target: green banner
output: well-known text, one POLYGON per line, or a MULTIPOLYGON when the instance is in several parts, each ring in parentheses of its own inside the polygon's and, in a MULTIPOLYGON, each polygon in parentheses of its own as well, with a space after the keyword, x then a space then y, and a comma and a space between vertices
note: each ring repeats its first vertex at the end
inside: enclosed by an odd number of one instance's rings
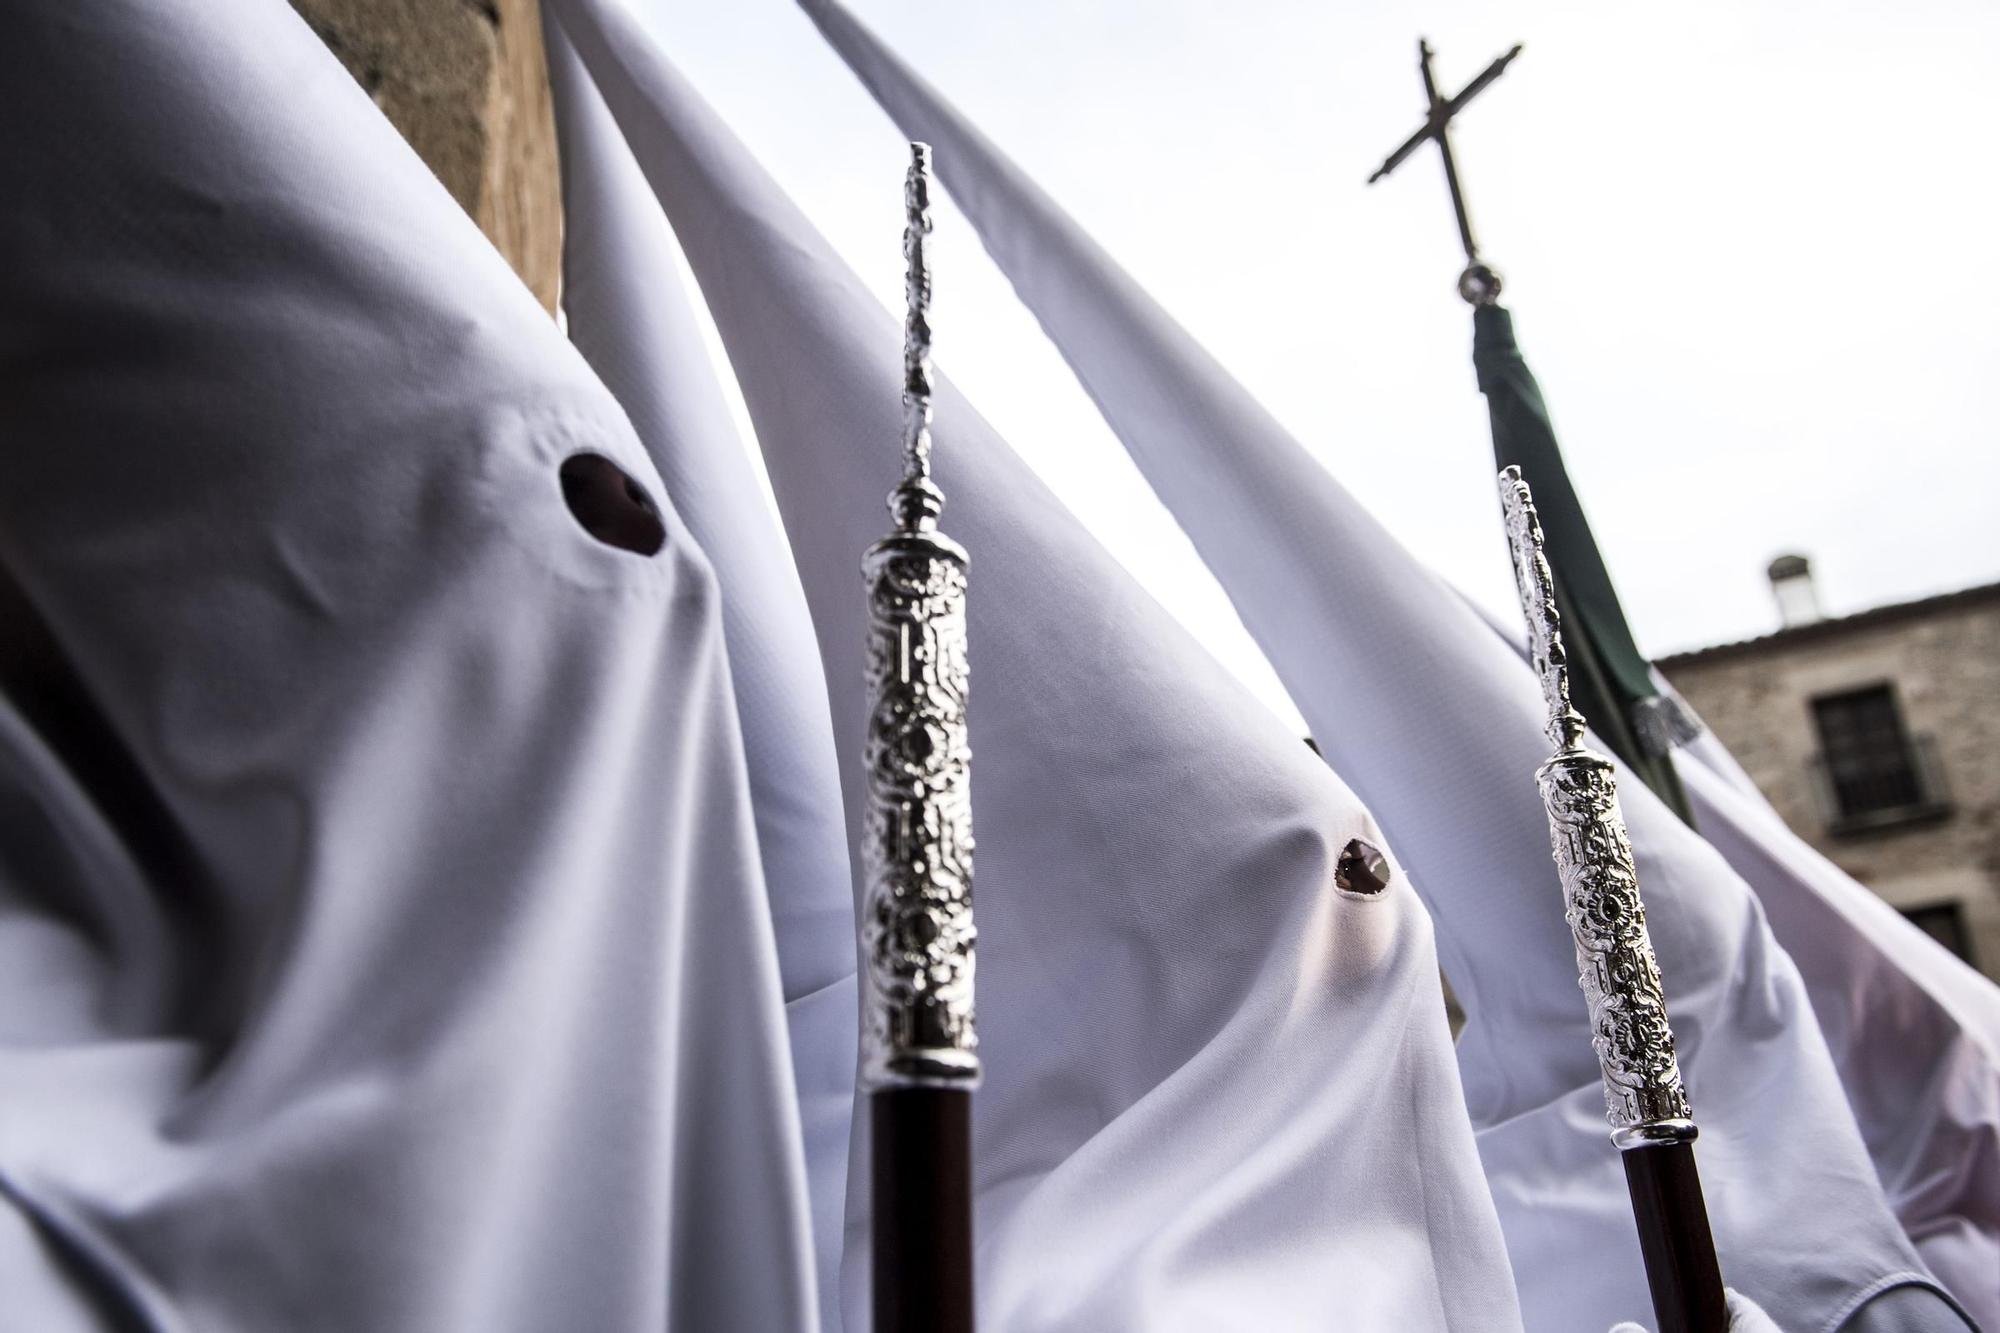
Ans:
POLYGON ((1576 492, 1567 474, 1542 394, 1515 341, 1511 313, 1502 306, 1475 307, 1474 363, 1480 389, 1488 400, 1497 469, 1517 465, 1531 489, 1545 534, 1545 551, 1554 575, 1565 649, 1570 663, 1572 700, 1599 737, 1690 825, 1692 815, 1668 754, 1679 710, 1654 688, 1648 661, 1640 654, 1576 492))

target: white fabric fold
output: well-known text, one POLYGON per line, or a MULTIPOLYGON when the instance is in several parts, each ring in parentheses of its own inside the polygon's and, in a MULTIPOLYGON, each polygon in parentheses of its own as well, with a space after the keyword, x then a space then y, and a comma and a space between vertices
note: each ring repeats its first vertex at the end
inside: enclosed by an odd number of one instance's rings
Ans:
MULTIPOLYGON (((804 7, 908 136, 930 140, 943 182, 1238 606, 1335 767, 1376 812, 1410 864, 1435 917, 1447 973, 1470 1013, 1459 1059, 1487 1173, 1499 1206, 1529 1328, 1597 1330, 1648 1306, 1622 1173, 1605 1136, 1600 1089, 1533 772, 1547 753, 1535 681, 1457 597, 1409 555, 1239 385, 1011 163, 836 4, 809 0, 804 7)), ((1726 1278, 1790 1328, 1826 1330, 1847 1316, 1858 1293, 1927 1277, 1883 1198, 1795 967, 1773 940, 1755 899, 1718 856, 1633 779, 1621 788, 1702 1139, 1698 1150, 1726 1278)), ((1959 1321, 1936 1296, 1934 1328, 1959 1321)))
MULTIPOLYGON (((1401 877, 1373 896, 1335 887, 1335 861, 1348 839, 1379 836, 1346 788, 1127 577, 948 384, 940 380, 936 424, 938 479, 949 497, 942 526, 972 552, 970 610, 981 1048, 987 1075, 975 1105, 979 1298, 984 1325, 1011 1332, 1326 1328, 1511 1329, 1519 1326, 1499 1235, 1476 1162, 1444 1030, 1427 919, 1401 877)), ((727 346, 760 438, 818 632, 845 779, 861 775, 863 615, 858 556, 888 525, 882 500, 899 469, 899 339, 893 323, 618 6, 594 0, 549 0, 623 129, 678 235, 727 346)), ((847 1326, 862 1326, 865 1210, 856 1208, 848 1249, 847 1326)), ((883 189, 895 191, 902 163, 885 152, 883 189)))
POLYGON ((787 1011, 811 1188, 822 1325, 836 1330, 850 1124, 854 1100, 857 1014, 855 931, 840 783, 817 641, 785 537, 731 417, 674 256, 677 243, 599 95, 551 14, 544 24, 560 149, 564 206, 564 306, 569 335, 628 415, 691 534, 709 555, 722 593, 722 614, 787 1011))
POLYGON ((1755 892, 1802 973, 1888 1198, 1929 1268, 1985 1328, 2000 1329, 2000 991, 1791 832, 1759 794, 1743 792, 1703 749, 1678 753, 1677 767, 1702 834, 1755 892))
POLYGON ((278 0, 0 5, 0 249, 0 602, 0 959, 0 1326, 27 1330, 672 1330, 766 1333, 813 1327, 809 1218, 778 976, 714 578, 617 406, 483 238, 300 19, 278 0), (558 469, 579 452, 609 458, 662 508, 664 547, 650 556, 599 543, 567 508, 558 469))

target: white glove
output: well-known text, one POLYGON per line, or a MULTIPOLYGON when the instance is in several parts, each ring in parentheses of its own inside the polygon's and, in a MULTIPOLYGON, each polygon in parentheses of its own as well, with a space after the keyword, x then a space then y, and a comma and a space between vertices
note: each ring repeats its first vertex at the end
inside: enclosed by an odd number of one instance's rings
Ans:
MULTIPOLYGON (((1784 1333, 1775 1321, 1751 1300, 1732 1290, 1726 1290, 1729 1333, 1784 1333)), ((1614 1326, 1608 1333, 1649 1333, 1643 1326, 1632 1322, 1623 1322, 1614 1326)))

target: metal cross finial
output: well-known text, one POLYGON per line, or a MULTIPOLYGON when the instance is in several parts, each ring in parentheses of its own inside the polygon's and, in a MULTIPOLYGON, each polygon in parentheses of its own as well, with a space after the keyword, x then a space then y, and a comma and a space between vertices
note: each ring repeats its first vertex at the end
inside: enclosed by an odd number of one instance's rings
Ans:
POLYGON ((1426 142, 1435 141, 1439 147, 1460 235, 1468 263, 1458 282, 1461 294, 1470 304, 1494 304, 1502 284, 1497 273, 1481 261, 1456 170, 1449 133, 1450 122, 1470 101, 1500 76, 1523 49, 1520 43, 1498 58, 1452 98, 1440 95, 1432 68, 1433 51, 1426 41, 1419 39, 1420 69, 1428 102, 1427 121, 1386 159, 1368 180, 1369 185, 1385 177, 1426 142))

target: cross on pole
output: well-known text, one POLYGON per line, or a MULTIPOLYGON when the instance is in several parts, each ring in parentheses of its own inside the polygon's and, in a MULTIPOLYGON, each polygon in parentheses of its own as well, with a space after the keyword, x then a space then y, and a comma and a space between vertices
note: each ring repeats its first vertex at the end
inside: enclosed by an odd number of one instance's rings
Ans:
POLYGON ((1388 175, 1425 143, 1433 140, 1439 146, 1446 179, 1468 265, 1459 279, 1460 294, 1471 304, 1492 304, 1498 297, 1501 283, 1498 274, 1481 261, 1456 170, 1449 133, 1450 122, 1471 100, 1499 77, 1524 48, 1519 43, 1499 57, 1453 97, 1445 98, 1439 93, 1432 67, 1434 53, 1426 40, 1419 40, 1420 70, 1428 103, 1427 121, 1398 147, 1368 179, 1370 185, 1388 175))

